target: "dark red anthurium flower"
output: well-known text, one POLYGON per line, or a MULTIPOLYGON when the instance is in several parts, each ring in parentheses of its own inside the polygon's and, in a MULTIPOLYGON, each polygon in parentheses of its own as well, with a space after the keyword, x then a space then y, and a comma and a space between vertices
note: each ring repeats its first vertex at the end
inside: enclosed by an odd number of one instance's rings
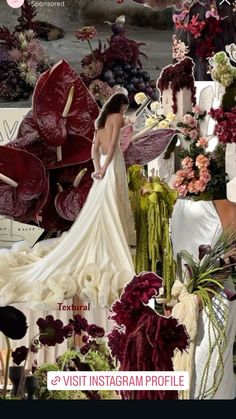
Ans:
POLYGON ((46 201, 48 192, 48 178, 43 164, 38 158, 27 152, 10 148, 6 146, 0 146, 0 214, 10 217, 18 221, 24 222, 33 221, 37 221, 38 213, 46 201))

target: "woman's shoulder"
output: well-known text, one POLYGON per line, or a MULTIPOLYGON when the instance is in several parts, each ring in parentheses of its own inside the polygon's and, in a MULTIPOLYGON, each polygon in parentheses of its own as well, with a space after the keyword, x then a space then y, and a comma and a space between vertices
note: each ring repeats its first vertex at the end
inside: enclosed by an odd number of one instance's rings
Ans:
POLYGON ((122 122, 123 122, 124 119, 122 114, 120 113, 113 113, 107 116, 109 117, 107 119, 111 121, 122 122))

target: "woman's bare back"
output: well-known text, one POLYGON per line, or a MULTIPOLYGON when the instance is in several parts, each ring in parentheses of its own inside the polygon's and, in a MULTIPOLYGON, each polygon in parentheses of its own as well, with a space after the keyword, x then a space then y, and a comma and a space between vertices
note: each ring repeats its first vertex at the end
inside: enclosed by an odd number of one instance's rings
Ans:
POLYGON ((107 118, 104 129, 103 127, 97 130, 97 139, 100 145, 100 148, 103 155, 107 155, 108 153, 109 147, 111 142, 113 129, 112 118, 114 121, 114 116, 119 115, 121 114, 110 114, 107 118))

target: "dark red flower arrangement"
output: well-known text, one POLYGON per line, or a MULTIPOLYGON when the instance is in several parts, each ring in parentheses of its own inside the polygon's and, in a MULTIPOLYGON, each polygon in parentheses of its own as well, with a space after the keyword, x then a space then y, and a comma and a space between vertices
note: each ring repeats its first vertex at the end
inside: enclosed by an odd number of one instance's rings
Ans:
POLYGON ((191 90, 192 94, 191 96, 193 107, 196 103, 196 99, 195 95, 196 93, 196 89, 194 84, 193 69, 194 65, 192 59, 188 57, 184 58, 174 65, 170 65, 166 67, 162 70, 161 74, 157 82, 157 86, 161 93, 170 87, 172 91, 173 107, 173 113, 177 113, 177 92, 178 92, 185 87, 191 90))
POLYGON ((98 117, 99 110, 95 101, 80 78, 67 62, 62 60, 51 69, 42 74, 38 81, 34 91, 32 109, 23 120, 19 129, 17 139, 10 142, 3 148, 0 154, 0 173, 16 182, 18 186, 14 187, 10 184, 0 180, 0 214, 21 222, 36 222, 47 231, 63 231, 68 229, 79 213, 85 201, 92 184, 91 174, 93 170, 93 166, 91 158, 91 150, 94 127, 94 120, 98 117), (80 176, 81 171, 84 176, 80 176))
POLYGON ((196 55, 204 59, 211 57, 216 51, 215 38, 223 32, 222 23, 223 19, 219 15, 217 10, 215 6, 210 6, 210 11, 202 2, 199 7, 206 10, 204 18, 200 20, 199 14, 195 14, 190 17, 190 10, 188 4, 184 3, 182 12, 179 14, 174 14, 173 19, 176 29, 188 33, 193 42, 196 55))
MULTIPOLYGON (((173 371, 172 357, 176 348, 182 351, 186 349, 188 345, 188 338, 183 325, 180 325, 176 319, 163 317, 146 305, 150 299, 159 293, 159 290, 162 285, 162 279, 152 272, 143 272, 132 280, 126 287, 120 299, 112 305, 112 320, 116 323, 112 331, 108 335, 108 345, 111 351, 112 356, 116 358, 119 363, 119 371, 173 371)), ((123 391, 121 396, 125 399, 147 399, 151 400, 166 399, 178 399, 178 391, 123 391)))
POLYGON ((209 113, 212 117, 217 122, 214 129, 214 134, 216 134, 219 139, 220 142, 225 143, 236 143, 236 107, 231 108, 230 111, 225 111, 222 107, 217 109, 212 109, 209 113))

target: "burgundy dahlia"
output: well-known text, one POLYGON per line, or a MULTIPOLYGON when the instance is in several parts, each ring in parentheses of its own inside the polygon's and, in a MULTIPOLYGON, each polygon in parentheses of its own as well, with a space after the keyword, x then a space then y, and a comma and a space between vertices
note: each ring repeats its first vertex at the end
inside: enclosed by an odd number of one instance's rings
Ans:
POLYGON ((20 365, 23 361, 25 361, 29 350, 26 346, 22 346, 17 348, 12 352, 12 357, 13 361, 16 365, 20 365))
POLYGON ((100 338, 104 337, 105 333, 105 330, 101 327, 98 326, 94 324, 92 324, 88 326, 88 330, 87 333, 94 338, 100 338))
POLYGON ((144 272, 136 276, 135 276, 131 282, 126 286, 121 298, 122 301, 125 301, 133 306, 133 308, 139 309, 141 303, 147 304, 153 296, 158 294, 158 290, 162 285, 162 279, 156 274, 152 272, 144 272))
POLYGON ((40 334, 39 339, 40 343, 44 345, 53 346, 54 346, 58 343, 62 343, 63 342, 65 337, 64 326, 62 321, 58 319, 54 321, 54 317, 50 315, 49 315, 45 317, 47 319, 39 318, 36 323, 39 327, 40 334))
POLYGON ((88 323, 86 319, 79 314, 76 314, 74 317, 74 319, 70 319, 69 323, 74 329, 75 334, 81 335, 82 331, 87 331, 88 329, 88 323))

